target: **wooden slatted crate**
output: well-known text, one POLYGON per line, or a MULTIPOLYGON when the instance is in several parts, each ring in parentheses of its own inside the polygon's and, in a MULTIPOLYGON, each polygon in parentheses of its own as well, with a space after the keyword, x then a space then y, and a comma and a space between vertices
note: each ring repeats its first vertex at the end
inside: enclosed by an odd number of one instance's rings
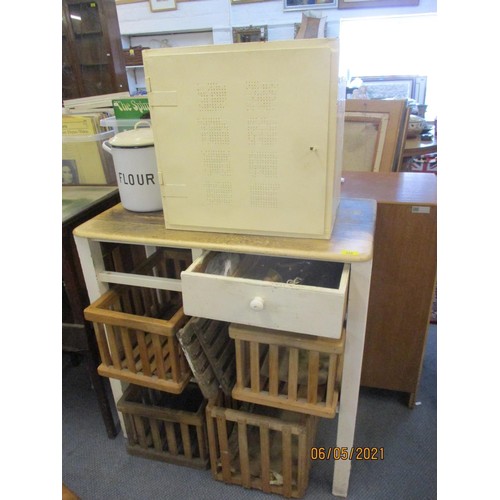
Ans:
POLYGON ((318 419, 317 417, 242 402, 230 401, 226 398, 220 397, 217 401, 208 403, 206 410, 207 418, 207 429, 210 455, 211 471, 214 478, 223 482, 261 490, 266 493, 273 493, 288 497, 300 498, 304 495, 308 485, 310 465, 310 450, 315 441, 318 419))
POLYGON ((207 443, 205 410, 207 402, 196 384, 189 383, 181 395, 175 395, 131 384, 127 388, 117 405, 118 410, 122 412, 127 433, 127 451, 131 454, 153 459, 201 469, 208 469, 209 457, 207 443))
POLYGON ((192 317, 186 326, 177 332, 177 336, 194 375, 203 393, 208 400, 217 397, 220 387, 226 395, 230 395, 235 382, 236 373, 234 353, 234 342, 229 336, 228 331, 229 323, 197 317, 192 317))
MULTIPOLYGON (((138 286, 120 285, 111 289, 85 309, 86 320, 93 321, 102 363, 98 368, 99 374, 143 386, 178 394, 185 388, 191 376, 191 371, 175 334, 189 319, 183 314, 181 293, 158 289, 138 286)), ((186 268, 189 262, 189 255, 184 251, 160 249, 135 270, 136 274, 175 279, 179 279, 181 271, 186 268)))
POLYGON ((231 324, 229 328, 229 336, 235 340, 236 364, 236 383, 231 395, 236 399, 329 418, 333 418, 336 413, 342 371, 345 331, 340 339, 334 339, 266 329, 236 324, 231 324))

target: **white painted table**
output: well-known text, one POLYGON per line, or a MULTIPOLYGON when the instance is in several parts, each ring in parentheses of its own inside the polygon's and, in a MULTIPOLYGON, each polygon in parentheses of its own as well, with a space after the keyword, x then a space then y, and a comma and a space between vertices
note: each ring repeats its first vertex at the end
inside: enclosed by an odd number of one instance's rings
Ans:
MULTIPOLYGON (((194 257, 200 256, 202 250, 207 250, 345 263, 351 264, 347 309, 346 336, 341 395, 339 406, 337 440, 330 446, 350 449, 353 445, 356 420, 372 266, 376 205, 375 200, 357 199, 341 199, 331 239, 327 240, 228 234, 173 230, 166 229, 162 212, 142 214, 127 211, 119 204, 76 228, 74 234, 90 300, 95 301, 107 290, 110 283, 119 283, 144 286, 158 287, 158 277, 148 284, 144 276, 105 271, 100 242, 112 242, 144 246, 151 251, 156 247, 185 248, 191 249, 194 257)), ((347 497, 351 465, 351 460, 338 460, 334 466, 332 494, 347 497)), ((122 396, 122 387, 118 380, 111 380, 115 403, 122 396)), ((163 287, 174 290, 181 290, 181 283, 168 279, 163 287)))

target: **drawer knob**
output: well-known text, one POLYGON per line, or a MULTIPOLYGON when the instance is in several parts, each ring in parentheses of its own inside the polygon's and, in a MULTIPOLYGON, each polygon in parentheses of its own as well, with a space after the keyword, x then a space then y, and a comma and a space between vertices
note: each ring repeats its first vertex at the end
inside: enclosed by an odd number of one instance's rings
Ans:
POLYGON ((260 297, 255 297, 251 300, 250 305, 251 309, 255 311, 260 311, 264 309, 264 300, 260 297))

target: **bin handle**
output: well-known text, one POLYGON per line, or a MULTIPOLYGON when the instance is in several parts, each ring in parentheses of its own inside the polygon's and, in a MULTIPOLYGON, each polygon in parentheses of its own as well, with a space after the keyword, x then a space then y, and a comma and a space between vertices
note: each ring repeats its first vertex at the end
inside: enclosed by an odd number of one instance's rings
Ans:
POLYGON ((111 154, 113 154, 113 152, 110 146, 108 141, 104 141, 102 144, 102 148, 106 151, 111 154))
MULTIPOLYGON (((151 126, 151 125, 149 121, 145 120, 140 120, 134 125, 134 129, 140 128, 139 127, 140 124, 145 124, 149 129, 151 126)), ((147 127, 142 127, 145 128, 147 127)))

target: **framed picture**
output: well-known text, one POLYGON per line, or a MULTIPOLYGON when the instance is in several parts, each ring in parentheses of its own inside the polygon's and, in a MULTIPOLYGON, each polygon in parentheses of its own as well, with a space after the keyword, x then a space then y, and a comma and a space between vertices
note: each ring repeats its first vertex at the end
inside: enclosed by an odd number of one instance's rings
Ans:
POLYGON ((419 0, 338 0, 338 8, 341 9, 368 8, 389 7, 410 6, 414 6, 419 5, 419 0))
POLYGON ((266 24, 262 26, 254 26, 234 28, 232 29, 233 39, 233 43, 257 42, 262 41, 268 41, 268 29, 266 24))
POLYGON ((77 167, 75 160, 63 159, 62 162, 62 185, 68 185, 79 184, 79 179, 77 167))
POLYGON ((268 0, 231 0, 231 4, 234 5, 246 3, 253 3, 257 2, 270 1, 268 0))
POLYGON ((359 76, 366 88, 366 92, 369 99, 413 99, 421 104, 425 104, 426 86, 427 77, 423 76, 416 76, 411 75, 407 76, 359 76))
POLYGON ((406 100, 373 100, 351 99, 346 101, 344 128, 343 161, 343 171, 363 171, 386 172, 397 171, 406 132, 407 112, 406 100))
POLYGON ((134 3, 148 2, 148 0, 115 0, 116 5, 121 5, 125 4, 134 3))
POLYGON ((333 8, 337 7, 338 0, 284 0, 284 11, 303 10, 320 9, 333 8))
POLYGON ((149 0, 150 8, 152 12, 171 10, 175 10, 176 9, 176 5, 175 0, 149 0))

